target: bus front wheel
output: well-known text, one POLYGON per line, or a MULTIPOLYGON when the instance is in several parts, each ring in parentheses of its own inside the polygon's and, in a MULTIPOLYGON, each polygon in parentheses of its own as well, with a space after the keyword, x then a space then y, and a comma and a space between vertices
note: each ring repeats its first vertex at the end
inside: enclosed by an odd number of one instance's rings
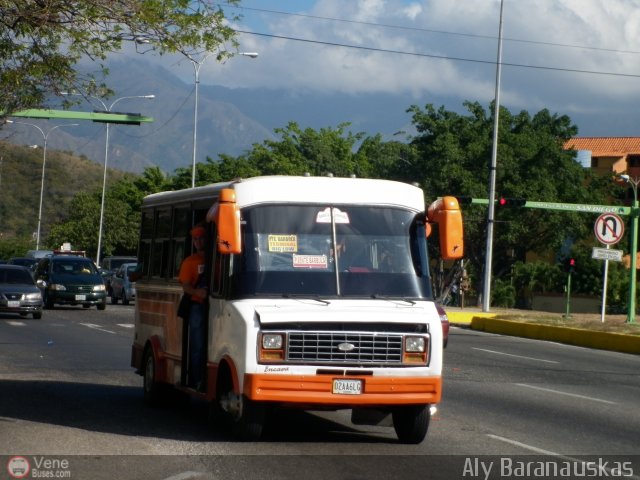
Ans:
POLYGON ((423 441, 427 433, 430 421, 430 409, 429 405, 412 405, 408 406, 399 407, 393 410, 392 415, 393 425, 400 442, 406 444, 417 444, 423 441))
POLYGON ((229 428, 234 438, 241 441, 258 441, 262 435, 265 418, 265 407, 260 403, 254 402, 243 395, 236 394, 229 388, 219 392, 216 399, 214 400, 212 420, 217 421, 221 421, 225 427, 229 428))

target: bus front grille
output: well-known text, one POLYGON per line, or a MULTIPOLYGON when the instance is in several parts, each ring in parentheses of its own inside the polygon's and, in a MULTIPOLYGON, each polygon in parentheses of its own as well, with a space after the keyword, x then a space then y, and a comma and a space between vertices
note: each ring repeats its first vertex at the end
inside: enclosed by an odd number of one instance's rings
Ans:
POLYGON ((288 333, 287 360, 293 362, 308 362, 338 364, 363 363, 369 364, 394 365, 402 363, 402 356, 403 338, 401 334, 349 332, 292 332, 288 333))

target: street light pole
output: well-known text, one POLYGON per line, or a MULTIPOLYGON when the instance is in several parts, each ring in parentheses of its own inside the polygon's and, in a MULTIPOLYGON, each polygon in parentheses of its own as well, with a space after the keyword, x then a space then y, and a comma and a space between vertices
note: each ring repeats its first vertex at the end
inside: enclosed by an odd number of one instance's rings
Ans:
POLYGON ((630 263, 630 280, 628 306, 627 323, 635 323, 636 305, 636 291, 637 257, 638 223, 638 209, 639 205, 638 200, 637 190, 640 183, 640 178, 633 178, 628 175, 624 174, 619 176, 622 180, 631 185, 634 197, 631 212, 631 240, 630 263))
MULTIPOLYGON (((196 168, 197 146, 197 135, 198 113, 199 87, 200 82, 199 77, 200 69, 204 63, 213 53, 207 53, 201 60, 197 60, 190 56, 188 56, 189 61, 191 62, 194 68, 194 78, 195 82, 194 93, 195 98, 194 113, 193 143, 192 162, 192 171, 191 188, 195 187, 196 168)), ((258 53, 254 52, 241 52, 237 55, 253 58, 258 58, 258 53)))
POLYGON ((43 202, 44 184, 47 148, 48 140, 50 133, 55 129, 67 126, 78 126, 79 124, 75 123, 58 125, 51 128, 45 132, 42 128, 37 125, 31 123, 7 120, 7 123, 20 124, 31 126, 37 129, 41 134, 43 138, 43 157, 41 179, 41 183, 39 204, 37 228, 36 241, 36 250, 39 250, 40 244, 42 214, 43 202))
MULTIPOLYGON (((100 212, 99 225, 98 240, 96 256, 96 263, 99 267, 100 263, 101 249, 103 232, 104 210, 105 203, 106 183, 108 161, 109 143, 109 130, 110 124, 108 121, 106 124, 104 162, 100 212)), ((107 107, 106 103, 99 97, 90 96, 101 103, 106 112, 111 112, 113 107, 122 100, 129 99, 155 99, 155 94, 147 95, 125 96, 116 99, 107 107)), ((63 92, 62 95, 81 95, 63 92)))
POLYGON ((498 44, 496 66, 494 109, 493 136, 492 145, 492 153, 489 174, 489 200, 487 218, 487 226, 486 249, 482 298, 482 312, 490 312, 491 296, 492 267, 495 208, 497 165, 497 160, 499 136, 499 124, 501 77, 502 55, 503 21, 503 12, 504 0, 500 1, 499 29, 498 44))

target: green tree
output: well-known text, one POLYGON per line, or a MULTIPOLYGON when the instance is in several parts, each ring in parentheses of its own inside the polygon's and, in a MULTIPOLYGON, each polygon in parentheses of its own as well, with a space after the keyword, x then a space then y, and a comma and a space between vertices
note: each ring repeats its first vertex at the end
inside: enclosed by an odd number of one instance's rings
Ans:
POLYGON ((172 185, 174 182, 171 178, 166 176, 159 167, 146 167, 142 175, 134 180, 130 188, 132 197, 131 200, 140 204, 143 197, 149 194, 171 189, 172 185))
POLYGON ((83 249, 87 251, 89 255, 94 256, 97 246, 97 233, 100 204, 98 193, 80 192, 72 200, 69 211, 69 217, 67 221, 53 225, 49 233, 47 240, 47 245, 61 246, 64 242, 69 242, 74 249, 83 249))
MULTIPOLYGON (((606 203, 609 189, 605 188, 603 179, 595 178, 590 170, 582 168, 576 161, 574 152, 563 151, 563 143, 578 132, 567 116, 552 115, 545 109, 532 116, 525 111, 513 116, 506 108, 501 108, 500 117, 496 180, 498 194, 507 197, 520 197, 536 201, 579 203, 606 203)), ((467 102, 468 116, 427 105, 423 110, 414 105, 408 110, 413 116, 413 122, 418 132, 412 142, 418 153, 417 161, 408 167, 407 175, 420 181, 431 199, 444 195, 467 195, 487 199, 493 132, 493 115, 477 103, 467 102)), ((593 219, 587 215, 546 210, 506 208, 496 208, 493 249, 494 253, 493 275, 498 278, 508 276, 514 261, 524 261, 526 253, 533 252, 543 256, 556 251, 569 240, 582 238, 591 231, 593 219)), ((472 269, 479 273, 483 270, 486 240, 487 208, 479 206, 465 207, 465 256, 470 260, 472 269)))
POLYGON ((19 257, 24 256, 29 249, 33 248, 33 239, 30 237, 11 237, 9 238, 0 238, 0 259, 7 260, 13 257, 19 257))
MULTIPOLYGON (((171 188, 171 178, 167 178, 158 167, 149 167, 139 176, 130 175, 110 184, 106 190, 103 223, 102 248, 101 257, 114 254, 134 254, 137 249, 140 219, 140 207, 144 196, 171 188)), ((86 250, 90 256, 95 257, 97 249, 101 202, 101 188, 91 191, 82 191, 73 198, 65 220, 54 225, 47 238, 47 245, 58 246, 65 242, 70 242, 74 248, 86 250)))
POLYGON ((330 128, 323 128, 318 131, 309 128, 302 130, 295 122, 291 122, 284 128, 278 128, 273 131, 280 136, 280 140, 266 140, 261 144, 254 145, 252 151, 247 154, 246 159, 252 168, 264 175, 301 175, 308 173, 321 176, 331 174, 338 176, 348 176, 352 174, 362 177, 361 172, 367 172, 366 166, 359 163, 357 157, 353 154, 355 145, 364 137, 364 133, 357 133, 347 132, 348 123, 342 123, 336 129, 330 128))
POLYGON ((76 89, 89 95, 102 93, 103 89, 93 78, 80 75, 75 68, 81 57, 102 61, 110 53, 120 50, 125 43, 133 43, 141 54, 153 49, 160 54, 179 53, 189 57, 215 51, 219 60, 231 55, 226 46, 236 47, 235 34, 218 3, 207 0, 141 0, 52 1, 1 1, 0 8, 0 111, 8 113, 27 108, 40 107, 49 95, 76 89))
POLYGON ((364 138, 356 154, 356 162, 360 167, 360 176, 377 178, 390 179, 411 183, 415 181, 411 176, 411 172, 417 159, 417 152, 414 145, 396 141, 383 141, 382 136, 378 134, 372 137, 368 137, 364 138))

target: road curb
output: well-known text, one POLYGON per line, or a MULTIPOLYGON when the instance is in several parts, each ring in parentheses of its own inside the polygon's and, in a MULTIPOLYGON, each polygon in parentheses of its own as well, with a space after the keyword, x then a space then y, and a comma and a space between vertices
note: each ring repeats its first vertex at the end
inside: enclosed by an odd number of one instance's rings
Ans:
POLYGON ((460 311, 453 311, 447 310, 447 316, 451 324, 458 325, 470 325, 474 317, 481 318, 494 318, 497 314, 468 311, 470 312, 460 311))
MULTIPOLYGON (((596 331, 566 327, 528 323, 497 319, 486 315, 481 316, 474 313, 466 315, 468 323, 461 315, 458 322, 451 321, 449 322, 470 325, 471 329, 493 333, 543 340, 552 341, 573 345, 606 350, 610 350, 625 353, 640 354, 640 336, 596 331)), ((449 318, 457 316, 448 314, 449 318)))

